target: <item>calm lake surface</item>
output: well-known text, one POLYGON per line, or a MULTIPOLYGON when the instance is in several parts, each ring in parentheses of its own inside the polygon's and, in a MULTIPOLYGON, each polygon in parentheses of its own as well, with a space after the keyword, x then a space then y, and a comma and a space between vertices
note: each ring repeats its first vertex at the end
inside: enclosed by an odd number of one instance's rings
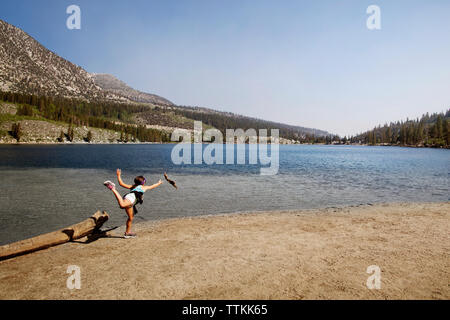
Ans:
MULTIPOLYGON (((124 181, 130 183, 136 175, 144 175, 152 184, 163 178, 162 174, 165 170, 177 182, 178 190, 166 183, 159 188, 148 192, 136 218, 136 222, 165 218, 250 211, 305 209, 385 202, 438 202, 449 201, 450 150, 388 147, 336 146, 308 146, 304 145, 280 146, 280 162, 278 174, 273 176, 260 176, 260 165, 174 165, 171 160, 172 145, 51 145, 47 146, 27 145, 0 146, 0 220, 1 224, 0 245, 58 229, 84 220, 98 210, 105 210, 111 215, 106 227, 123 226, 126 220, 125 212, 119 208, 113 194, 102 185, 105 180, 116 182, 115 168, 121 168, 124 181)), ((127 190, 117 187, 120 193, 125 194, 127 190)))

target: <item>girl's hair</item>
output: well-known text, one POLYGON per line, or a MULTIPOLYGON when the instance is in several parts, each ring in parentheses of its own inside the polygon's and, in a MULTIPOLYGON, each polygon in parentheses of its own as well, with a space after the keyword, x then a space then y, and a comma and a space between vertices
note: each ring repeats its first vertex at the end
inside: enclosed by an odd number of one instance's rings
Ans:
POLYGON ((133 184, 132 189, 136 188, 137 186, 142 185, 146 183, 146 179, 142 176, 137 176, 134 180, 134 186, 133 184))

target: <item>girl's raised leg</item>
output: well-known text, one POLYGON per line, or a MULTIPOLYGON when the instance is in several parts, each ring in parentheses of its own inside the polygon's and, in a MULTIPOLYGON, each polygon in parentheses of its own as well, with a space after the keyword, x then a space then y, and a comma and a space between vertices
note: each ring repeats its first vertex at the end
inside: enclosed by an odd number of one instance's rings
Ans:
POLYGON ((125 209, 133 205, 132 204, 129 200, 124 200, 117 190, 113 189, 111 191, 113 192, 119 205, 121 209, 125 209))
POLYGON ((120 208, 124 209, 132 205, 132 203, 128 200, 124 200, 120 194, 119 194, 115 188, 115 184, 110 181, 105 181, 104 184, 106 187, 112 191, 116 198, 120 207, 120 208))

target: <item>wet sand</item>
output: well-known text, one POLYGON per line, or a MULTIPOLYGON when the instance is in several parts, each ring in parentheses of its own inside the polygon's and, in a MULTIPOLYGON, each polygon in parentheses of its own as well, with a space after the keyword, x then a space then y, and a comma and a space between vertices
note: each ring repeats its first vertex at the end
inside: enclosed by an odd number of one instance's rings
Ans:
POLYGON ((137 239, 122 239, 123 229, 116 229, 106 237, 91 241, 84 239, 0 262, 0 299, 450 299, 450 202, 441 203, 388 204, 282 212, 253 213, 174 219, 155 222, 136 224, 135 231, 139 234, 137 239), (67 269, 69 265, 78 265, 81 271, 81 289, 69 290, 66 285, 69 275, 67 269), (377 265, 381 271, 381 289, 368 289, 366 283, 369 276, 367 267, 377 265))

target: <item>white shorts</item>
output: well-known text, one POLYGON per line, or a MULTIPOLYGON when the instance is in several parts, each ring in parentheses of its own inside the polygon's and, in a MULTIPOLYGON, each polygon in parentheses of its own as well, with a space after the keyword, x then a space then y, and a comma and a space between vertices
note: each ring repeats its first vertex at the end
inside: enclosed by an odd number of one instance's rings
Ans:
POLYGON ((135 205, 137 200, 136 197, 137 196, 133 193, 131 193, 127 194, 124 198, 124 200, 129 200, 131 203, 131 205, 135 205))

